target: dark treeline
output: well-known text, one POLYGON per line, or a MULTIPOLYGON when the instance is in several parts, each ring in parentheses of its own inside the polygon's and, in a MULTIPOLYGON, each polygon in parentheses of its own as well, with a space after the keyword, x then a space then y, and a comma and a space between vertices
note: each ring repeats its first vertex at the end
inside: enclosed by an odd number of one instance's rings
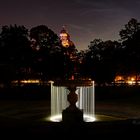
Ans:
POLYGON ((108 41, 102 41, 102 39, 95 39, 89 43, 88 50, 78 51, 75 46, 70 47, 66 48, 62 47, 61 42, 57 34, 55 33, 45 25, 41 25, 34 27, 29 30, 24 26, 12 25, 6 26, 2 26, 0 36, 0 82, 8 86, 14 80, 28 79, 32 79, 51 80, 58 78, 67 78, 74 73, 77 77, 89 77, 93 79, 98 84, 111 83, 117 75, 121 74, 125 76, 132 74, 136 76, 140 74, 140 37, 140 23, 136 19, 132 18, 124 27, 119 33, 120 39, 116 41, 106 40, 108 41))
POLYGON ((133 18, 129 20, 127 24, 125 24, 123 29, 119 31, 120 39, 116 41, 106 40, 108 41, 103 41, 100 39, 95 39, 91 41, 89 47, 88 45, 88 50, 80 52, 83 57, 82 73, 87 75, 91 77, 99 84, 104 84, 108 83, 109 84, 114 81, 115 77, 118 75, 122 75, 126 77, 132 75, 138 76, 140 73, 140 63, 139 65, 140 59, 140 23, 135 19, 133 18))

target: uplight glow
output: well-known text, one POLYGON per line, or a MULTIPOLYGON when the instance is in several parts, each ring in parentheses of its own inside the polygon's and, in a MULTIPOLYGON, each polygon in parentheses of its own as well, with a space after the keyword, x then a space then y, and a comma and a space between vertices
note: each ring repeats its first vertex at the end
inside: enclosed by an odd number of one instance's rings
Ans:
MULTIPOLYGON (((49 120, 53 122, 61 122, 62 120, 62 115, 60 113, 59 115, 53 116, 51 116, 49 120)), ((86 113, 83 117, 83 121, 86 122, 92 122, 96 121, 96 118, 92 116, 86 115, 86 113)))

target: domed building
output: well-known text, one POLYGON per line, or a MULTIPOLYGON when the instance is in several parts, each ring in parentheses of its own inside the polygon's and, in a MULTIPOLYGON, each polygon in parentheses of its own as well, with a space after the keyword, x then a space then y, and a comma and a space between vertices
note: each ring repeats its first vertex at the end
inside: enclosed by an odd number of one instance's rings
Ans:
POLYGON ((63 50, 64 51, 65 59, 64 66, 65 64, 65 77, 72 79, 74 79, 75 75, 77 75, 77 67, 78 61, 77 54, 77 50, 73 42, 71 41, 70 36, 66 30, 64 25, 62 29, 60 32, 60 39, 63 50))
POLYGON ((70 40, 70 36, 66 30, 64 25, 62 29, 60 32, 60 38, 62 46, 66 48, 71 47, 75 47, 74 43, 70 40))

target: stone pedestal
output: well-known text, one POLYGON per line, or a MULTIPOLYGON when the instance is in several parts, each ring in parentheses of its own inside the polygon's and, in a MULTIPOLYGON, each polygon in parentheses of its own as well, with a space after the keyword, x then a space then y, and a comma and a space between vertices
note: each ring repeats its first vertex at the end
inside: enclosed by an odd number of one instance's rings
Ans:
POLYGON ((78 122, 82 122, 83 120, 83 111, 76 107, 76 103, 78 99, 78 97, 76 93, 75 94, 76 88, 76 86, 72 86, 72 85, 66 88, 70 91, 70 92, 67 97, 67 101, 68 100, 70 104, 69 107, 67 107, 64 111, 63 109, 62 116, 62 121, 65 122, 74 122, 74 123, 78 122))
POLYGON ((76 123, 83 122, 83 111, 79 109, 76 107, 75 106, 72 110, 71 107, 69 107, 67 108, 64 110, 63 109, 62 116, 62 120, 63 122, 67 122, 76 123))

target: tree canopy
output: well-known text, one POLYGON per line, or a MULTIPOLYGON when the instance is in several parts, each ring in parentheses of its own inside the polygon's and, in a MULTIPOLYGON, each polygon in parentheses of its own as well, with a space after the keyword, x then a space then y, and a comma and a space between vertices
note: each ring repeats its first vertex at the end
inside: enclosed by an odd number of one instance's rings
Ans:
POLYGON ((101 39, 93 39, 88 46, 87 50, 84 50, 79 52, 74 45, 72 47, 64 48, 61 43, 61 41, 55 32, 53 31, 45 25, 40 25, 33 27, 29 30, 24 26, 12 25, 6 26, 8 25, 2 26, 0 36, 0 69, 1 81, 9 83, 12 80, 16 79, 37 78, 45 80, 60 78, 69 78, 73 73, 82 77, 89 77, 93 79, 98 84, 106 84, 110 83, 114 80, 115 76, 119 74, 128 75, 132 74, 136 75, 140 75, 140 64, 139 66, 140 58, 140 42, 139 44, 140 36, 140 23, 136 19, 132 18, 125 24, 123 29, 119 31, 120 39, 115 41, 109 40, 104 41, 101 39))

